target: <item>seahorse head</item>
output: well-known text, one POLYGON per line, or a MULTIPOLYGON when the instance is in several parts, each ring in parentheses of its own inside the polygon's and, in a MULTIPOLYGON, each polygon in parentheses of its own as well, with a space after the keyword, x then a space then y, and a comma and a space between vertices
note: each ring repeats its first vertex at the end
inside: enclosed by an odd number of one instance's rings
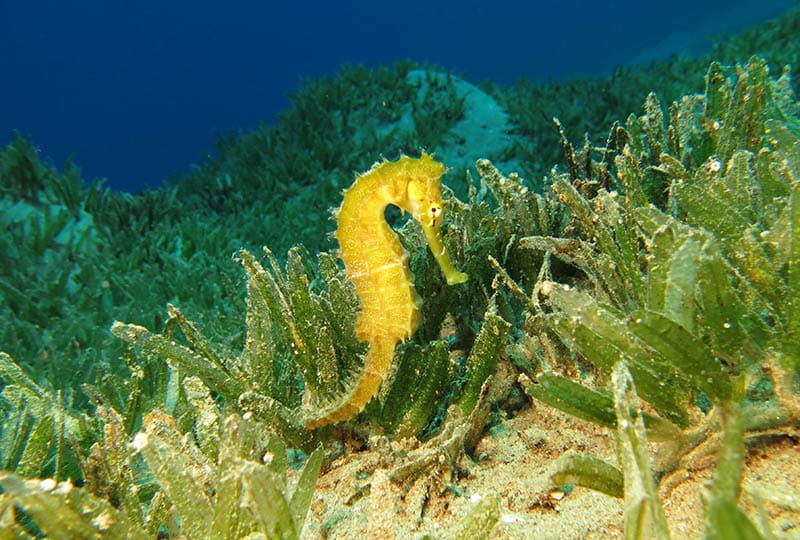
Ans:
POLYGON ((409 208, 414 219, 424 227, 435 227, 439 224, 443 209, 443 204, 438 183, 415 180, 411 180, 408 186, 409 208))
POLYGON ((446 170, 441 163, 437 162, 428 154, 423 153, 421 157, 415 161, 413 173, 409 178, 407 188, 408 208, 413 218, 425 228, 436 228, 440 223, 443 210, 443 203, 441 195, 441 177, 446 170))
POLYGON ((442 217, 444 204, 441 195, 441 177, 445 171, 444 166, 434 160, 430 155, 423 153, 419 160, 409 160, 408 180, 406 198, 406 209, 411 213, 413 218, 421 225, 432 253, 440 266, 448 284, 452 285, 465 282, 468 278, 467 274, 457 271, 453 265, 446 251, 439 229, 442 217))

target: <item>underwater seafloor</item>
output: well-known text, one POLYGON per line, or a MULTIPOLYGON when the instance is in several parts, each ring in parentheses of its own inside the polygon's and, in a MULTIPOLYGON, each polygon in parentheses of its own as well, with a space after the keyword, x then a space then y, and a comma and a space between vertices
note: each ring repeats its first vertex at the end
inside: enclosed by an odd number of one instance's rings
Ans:
POLYGON ((0 529, 4 538, 800 538, 800 199, 800 108, 797 97, 800 10, 720 41, 708 55, 620 68, 608 77, 554 83, 474 84, 439 68, 406 62, 374 69, 346 66, 334 77, 311 81, 291 96, 292 105, 273 126, 219 139, 215 155, 158 190, 131 195, 84 183, 76 164, 50 165, 31 141, 18 136, 0 153, 0 296, 0 408, 0 529), (337 256, 330 213, 354 178, 377 161, 419 156, 424 149, 445 165, 443 243, 468 282, 447 286, 417 224, 390 210, 385 213, 406 251, 421 309, 418 329, 398 349, 378 395, 354 419, 309 431, 303 421, 347 394, 359 376, 367 346, 353 330, 360 302, 337 256))

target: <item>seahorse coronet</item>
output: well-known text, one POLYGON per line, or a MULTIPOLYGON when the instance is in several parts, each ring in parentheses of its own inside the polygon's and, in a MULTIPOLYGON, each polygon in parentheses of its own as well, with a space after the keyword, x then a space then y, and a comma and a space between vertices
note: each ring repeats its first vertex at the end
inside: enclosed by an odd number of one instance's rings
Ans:
POLYGON ((339 243, 339 255, 344 263, 347 277, 353 282, 361 304, 355 325, 357 337, 369 344, 363 367, 352 386, 334 401, 304 417, 305 427, 312 429, 346 420, 358 414, 377 393, 391 366, 396 345, 414 334, 418 326, 420 300, 415 291, 411 274, 407 264, 408 255, 383 216, 387 205, 396 206, 420 223, 431 250, 449 285, 465 282, 469 278, 454 267, 446 250, 439 230, 444 208, 441 196, 441 178, 446 171, 445 166, 424 151, 419 158, 404 156, 395 161, 384 161, 374 164, 370 170, 358 176, 351 187, 344 191, 342 204, 334 213, 337 223, 335 236, 339 243))

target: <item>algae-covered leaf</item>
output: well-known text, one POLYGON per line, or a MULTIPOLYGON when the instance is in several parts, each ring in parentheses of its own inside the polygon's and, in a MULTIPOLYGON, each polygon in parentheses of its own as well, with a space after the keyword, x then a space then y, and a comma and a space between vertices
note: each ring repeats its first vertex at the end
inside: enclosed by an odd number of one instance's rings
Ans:
POLYGON ((320 447, 315 450, 308 458, 304 466, 294 491, 291 496, 289 504, 297 531, 301 531, 303 527, 315 491, 316 483, 321 468, 324 455, 324 450, 320 447))
POLYGON ((523 186, 517 175, 503 176, 492 164, 489 160, 479 159, 476 163, 477 170, 481 178, 486 184, 500 206, 501 223, 507 228, 505 232, 507 236, 514 234, 523 236, 527 235, 540 234, 550 229, 551 220, 546 211, 546 202, 542 196, 529 190, 523 186))
MULTIPOLYGON (((559 200, 568 206, 572 214, 573 221, 580 229, 583 237, 594 244, 596 249, 611 262, 611 273, 617 275, 621 285, 620 289, 611 291, 611 301, 620 306, 638 303, 643 293, 638 244, 632 214, 619 202, 616 194, 602 190, 590 202, 575 186, 562 179, 552 185, 559 200)), ((604 281, 612 282, 614 278, 604 275, 604 281)), ((636 204, 628 200, 625 204, 636 204)))
POLYGON ((16 469, 19 474, 29 477, 51 475, 57 479, 63 478, 65 453, 69 448, 69 443, 83 440, 88 434, 83 419, 70 416, 63 403, 61 392, 53 393, 41 387, 17 365, 8 354, 0 352, 0 378, 5 384, 0 395, 0 406, 3 410, 4 416, 0 431, 0 460, 8 469, 16 469))
POLYGON ((265 443, 263 430, 256 429, 258 424, 244 420, 239 415, 232 415, 225 420, 224 435, 220 449, 217 467, 219 472, 219 477, 213 488, 213 515, 206 536, 213 538, 238 539, 257 531, 264 533, 269 531, 271 537, 275 537, 274 530, 279 521, 284 522, 284 528, 291 528, 291 519, 282 492, 285 488, 285 447, 277 437, 272 437, 265 443), (253 504, 249 502, 248 482, 256 480, 269 485, 263 488, 269 490, 275 499, 272 510, 254 515, 253 504), (258 452, 259 456, 255 456, 252 452, 258 452), (268 462, 262 463, 262 457, 268 462))
POLYGON ((698 270, 707 240, 706 235, 701 231, 692 229, 650 205, 636 210, 636 221, 642 232, 649 252, 646 279, 646 305, 649 310, 661 313, 682 326, 691 332, 695 330, 696 307, 695 294, 698 277, 698 270))
POLYGON ((492 531, 499 520, 501 512, 500 497, 494 494, 484 496, 480 496, 475 506, 465 518, 463 518, 456 528, 446 535, 446 539, 459 540, 484 540, 490 537, 492 531))
POLYGON ((323 454, 318 448, 309 458, 292 494, 288 488, 286 446, 279 438, 270 436, 262 424, 234 415, 227 417, 216 462, 206 459, 192 440, 178 432, 172 418, 157 411, 145 417, 144 432, 136 436, 133 446, 143 455, 156 481, 172 503, 172 512, 179 516, 181 535, 192 538, 236 539, 258 534, 271 538, 296 539, 299 535, 312 497, 323 454))
MULTIPOLYGON (((281 437, 273 436, 269 436, 265 449, 257 454, 250 454, 245 457, 256 461, 263 460, 265 456, 269 456, 267 466, 279 479, 281 489, 285 489, 287 484, 286 471, 289 467, 289 463, 286 444, 281 437)), ((263 439, 264 433, 255 429, 249 430, 240 430, 248 435, 246 439, 238 443, 240 447, 244 448, 251 447, 263 439)), ((255 422, 252 426, 258 426, 255 422)))
POLYGON ((744 294, 760 304, 773 306, 782 303, 782 288, 781 274, 772 270, 776 265, 769 252, 768 244, 762 240, 762 233, 755 227, 751 227, 746 230, 741 238, 737 247, 731 255, 731 262, 741 274, 744 294))
POLYGON ((313 437, 302 425, 299 421, 299 416, 275 399, 255 392, 243 392, 238 401, 239 407, 243 410, 251 413, 257 418, 292 443, 305 451, 313 450, 313 437))
POLYGON ((793 181, 800 177, 800 140, 797 135, 791 132, 784 123, 769 118, 765 125, 765 134, 772 148, 771 152, 759 152, 756 157, 755 169, 762 189, 761 199, 765 206, 763 211, 767 213, 776 200, 780 200, 790 194, 793 181), (786 159, 776 159, 778 157, 786 159))
POLYGON ((254 525, 255 531, 266 534, 267 538, 280 538, 293 539, 298 537, 300 530, 296 528, 292 513, 284 496, 275 484, 274 480, 268 470, 256 463, 247 461, 241 463, 237 472, 238 480, 242 485, 242 497, 239 503, 248 510, 254 525))
POLYGON ((655 93, 650 92, 645 99, 644 109, 646 114, 640 119, 647 140, 649 159, 650 164, 656 164, 658 161, 667 143, 663 112, 657 97, 655 93))
POLYGON ((554 486, 577 485, 603 493, 616 498, 622 498, 624 494, 624 480, 622 472, 616 467, 598 458, 572 452, 570 452, 558 458, 551 468, 550 477, 551 482, 554 486))
POLYGON ((212 501, 207 491, 211 484, 210 473, 213 467, 202 455, 198 449, 193 452, 192 447, 185 443, 172 418, 160 412, 151 412, 144 421, 145 432, 136 436, 133 446, 142 454, 153 473, 157 482, 170 499, 182 518, 182 526, 187 535, 193 538, 202 538, 207 534, 213 515, 212 501))
POLYGON ((740 407, 733 405, 724 409, 724 429, 719 451, 714 479, 707 501, 705 537, 710 540, 760 540, 762 536, 753 524, 737 505, 741 488, 741 482, 744 463, 744 421, 740 407))
POLYGON ((531 396, 560 410, 577 417, 608 427, 616 427, 616 421, 613 402, 610 394, 589 388, 570 379, 553 373, 543 373, 537 376, 536 381, 525 388, 526 392, 531 396))
POLYGON ((707 526, 704 538, 708 540, 765 540, 753 523, 738 506, 728 501, 723 500, 711 503, 707 511, 707 526))
POLYGON ((321 300, 319 305, 331 327, 331 331, 335 343, 339 344, 339 351, 341 355, 341 365, 344 370, 351 370, 356 369, 361 365, 362 361, 359 351, 363 344, 358 339, 355 332, 355 323, 359 305, 359 300, 352 282, 347 279, 345 271, 337 261, 336 257, 330 253, 324 252, 319 255, 319 270, 325 284, 324 290, 320 292, 321 300))
POLYGON ((506 341, 511 325, 502 318, 488 310, 484 316, 484 322, 467 359, 466 375, 467 382, 459 402, 460 407, 465 416, 469 415, 477 403, 483 383, 495 370, 498 360, 505 350, 506 341))
MULTIPOLYGON (((631 295, 634 302, 638 303, 643 296, 643 278, 640 268, 640 248, 633 213, 627 209, 621 207, 616 194, 601 190, 592 202, 601 210, 600 215, 604 219, 606 227, 612 232, 616 246, 615 253, 618 253, 618 258, 614 260, 616 268, 626 288, 626 292, 631 295)), ((606 253, 613 259, 613 253, 606 253)))
POLYGON ((2 397, 4 408, 4 416, 2 424, 2 433, 0 439, 0 465, 3 470, 14 470, 24 451, 29 439, 29 434, 39 420, 29 409, 17 388, 13 386, 3 388, 2 397))
POLYGON ((763 134, 765 117, 764 111, 770 84, 768 65, 764 59, 753 55, 745 66, 737 66, 737 81, 734 87, 729 106, 721 125, 717 147, 717 151, 723 160, 727 160, 735 150, 741 149, 756 150, 763 134))
MULTIPOLYGON (((253 300, 254 305, 263 302, 270 321, 270 330, 279 339, 281 348, 291 352, 291 361, 278 365, 277 355, 272 355, 274 379, 273 388, 263 388, 267 392, 272 391, 273 397, 286 397, 293 401, 294 395, 290 390, 293 386, 289 375, 296 369, 302 374, 306 387, 314 397, 326 401, 341 393, 342 368, 334 340, 349 336, 343 331, 341 321, 335 322, 339 315, 331 306, 328 300, 312 292, 309 265, 302 255, 303 250, 297 246, 289 251, 284 274, 270 250, 264 249, 271 264, 268 272, 247 250, 240 250, 237 257, 248 273, 249 292, 259 298, 253 300)), ((352 340, 345 339, 337 345, 341 348, 352 347, 352 340)), ((340 356, 349 360, 352 356, 345 352, 340 356)))
POLYGON ((662 229, 666 229, 674 222, 674 218, 665 213, 661 210, 652 205, 637 207, 633 212, 638 226, 642 232, 642 235, 648 245, 652 242, 652 238, 662 229))
POLYGON ((42 399, 46 398, 47 394, 42 388, 33 381, 11 357, 10 355, 4 352, 0 352, 0 379, 2 379, 6 386, 14 385, 22 390, 32 398, 34 403, 42 399))
POLYGON ((0 497, 23 510, 48 537, 69 539, 84 538, 124 538, 134 540, 145 540, 149 537, 141 528, 141 524, 130 521, 127 515, 103 499, 94 496, 85 489, 73 486, 69 481, 57 483, 51 479, 37 480, 26 480, 12 473, 0 471, 0 485, 4 491, 0 497))
MULTIPOLYGON (((97 497, 116 502, 117 507, 126 513, 128 518, 143 524, 149 519, 144 517, 145 508, 142 507, 140 499, 136 494, 142 489, 141 480, 137 481, 136 471, 133 465, 135 458, 130 449, 130 440, 122 417, 115 409, 101 405, 96 408, 95 416, 103 422, 103 442, 97 442, 92 445, 87 456, 80 456, 80 465, 86 489, 97 497)), ((147 521, 147 526, 153 526, 152 521, 147 521)))
POLYGON ((599 290, 605 290, 608 295, 613 298, 623 298, 625 294, 625 283, 616 270, 616 266, 613 261, 608 255, 598 252, 591 243, 575 238, 569 238, 537 236, 522 237, 518 242, 521 247, 549 253, 561 260, 582 270, 599 290))
POLYGON ((221 370, 227 371, 232 367, 226 363, 223 355, 218 352, 216 347, 205 338, 194 323, 185 317, 178 307, 168 303, 167 309, 169 317, 168 325, 170 321, 176 321, 183 334, 198 354, 221 370))
POLYGON ((27 436, 23 452, 15 469, 18 474, 25 477, 35 477, 40 474, 49 455, 51 446, 55 443, 54 421, 53 416, 49 415, 42 418, 34 427, 27 436))
MULTIPOLYGON (((394 432, 413 402, 412 393, 426 365, 428 350, 420 348, 418 345, 411 343, 400 348, 395 361, 397 365, 388 378, 388 384, 384 385, 378 421, 389 432, 394 432)), ((367 405, 367 412, 373 404, 372 403, 367 405)))
POLYGON ((788 262, 787 291, 789 297, 786 316, 787 322, 786 335, 784 342, 787 353, 793 356, 795 362, 800 362, 800 356, 797 352, 800 348, 800 183, 794 186, 790 200, 790 222, 788 244, 790 244, 788 262))
MULTIPOLYGON (((751 165, 753 154, 745 150, 741 150, 734 153, 728 163, 722 182, 723 188, 740 214, 746 219, 745 223, 755 223, 758 218, 757 212, 762 206, 760 198, 761 188, 759 181, 751 165)), ((740 227, 745 224, 741 222, 740 227)))
POLYGON ((220 441, 219 411, 209 389, 198 377, 188 376, 183 379, 183 387, 186 395, 187 403, 193 411, 194 417, 194 432, 198 445, 206 456, 212 459, 216 457, 219 449, 220 441))
POLYGON ((732 284, 730 275, 723 259, 712 246, 702 259, 699 269, 697 296, 699 311, 699 322, 710 339, 710 345, 715 354, 737 369, 743 362, 760 357, 760 351, 771 340, 770 331, 759 317, 743 304, 732 284))
MULTIPOLYGON (((441 410, 441 405, 453 391, 456 378, 456 366, 450 357, 449 344, 443 340, 437 340, 424 347, 411 343, 405 345, 397 351, 396 366, 389 378, 387 388, 381 396, 378 419, 387 431, 401 437, 416 435, 420 434, 441 410)), ((372 403, 377 408, 378 402, 372 403)))
POLYGON ((275 372, 276 356, 276 349, 270 317, 270 313, 263 296, 259 294, 252 279, 247 279, 247 336, 245 349, 241 357, 244 368, 255 380, 259 381, 259 387, 268 392, 277 392, 279 385, 275 384, 277 377, 275 372))
POLYGON ((739 498, 741 487, 741 480, 744 464, 744 421, 740 407, 735 405, 723 407, 724 423, 723 436, 720 445, 711 496, 729 500, 735 503, 739 498))
POLYGON ((680 373, 691 381, 693 387, 699 388, 711 399, 717 403, 730 399, 732 395, 732 382, 722 365, 704 343, 677 322, 659 313, 647 310, 638 310, 631 315, 629 326, 632 332, 660 354, 660 356, 673 365, 680 373))
POLYGON ((685 407, 688 397, 688 390, 675 369, 663 360, 659 361, 654 350, 650 348, 628 328, 626 318, 614 310, 598 302, 586 293, 553 283, 547 283, 545 288, 550 302, 554 309, 553 325, 562 340, 573 347, 587 360, 606 374, 610 374, 615 364, 624 358, 632 373, 642 396, 662 415, 683 428, 688 425, 688 417, 685 407))
MULTIPOLYGON (((642 187, 642 173, 639 162, 638 157, 634 154, 630 145, 625 145, 621 153, 615 156, 614 161, 617 171, 617 177, 624 193, 626 207, 630 209, 642 205, 647 204, 647 197, 642 187)), ((625 131, 620 128, 619 131, 625 131)))
POLYGON ((307 384, 315 389, 318 385, 316 381, 317 369, 310 351, 300 335, 288 294, 287 281, 281 273, 280 268, 269 250, 264 250, 271 263, 272 272, 266 271, 259 261, 247 250, 240 250, 236 257, 244 267, 248 275, 248 279, 252 284, 252 291, 259 296, 268 309, 272 326, 276 330, 276 334, 281 336, 286 346, 297 352, 294 359, 302 370, 307 384))
POLYGON ((762 321, 739 298, 731 279, 732 270, 721 254, 718 243, 713 236, 699 229, 688 226, 652 207, 644 207, 636 210, 637 221, 647 244, 649 253, 647 272, 647 310, 661 314, 679 325, 692 335, 709 339, 712 352, 735 367, 741 362, 743 354, 751 358, 769 339, 769 332, 762 321))
POLYGON ((313 364, 316 378, 316 390, 322 399, 331 399, 339 390, 339 369, 330 329, 322 318, 322 314, 310 290, 310 282, 300 248, 295 247, 289 251, 286 267, 286 276, 287 292, 296 326, 296 333, 293 337, 293 351, 295 359, 301 367, 306 368, 309 364, 313 364))
MULTIPOLYGON (((684 220, 690 225, 713 232, 719 240, 725 242, 726 246, 734 246, 744 230, 753 222, 752 211, 749 204, 749 196, 735 194, 728 189, 725 181, 726 163, 714 156, 698 168, 691 179, 674 183, 671 193, 672 202, 676 204, 684 220)), ((730 183, 745 187, 748 183, 746 179, 741 179, 734 173, 739 171, 735 164, 748 159, 744 156, 731 158, 727 166, 734 166, 734 172, 730 175, 738 179, 730 183)))
POLYGON ((271 436, 264 442, 265 433, 260 425, 233 414, 225 421, 225 440, 221 449, 218 467, 221 476, 215 487, 214 504, 214 515, 210 537, 235 539, 251 534, 264 534, 269 538, 279 538, 294 539, 299 537, 312 497, 322 462, 323 453, 320 448, 316 449, 306 461, 293 493, 288 491, 286 473, 287 467, 286 446, 279 438, 271 436))
POLYGON ((382 409, 382 417, 393 418, 398 436, 410 436, 421 432, 428 424, 451 389, 451 381, 453 380, 452 365, 449 355, 449 347, 446 341, 437 340, 424 349, 408 349, 408 358, 413 362, 407 362, 399 367, 404 370, 411 370, 413 382, 408 387, 396 388, 402 385, 401 380, 395 380, 391 393, 395 399, 385 402, 382 409), (403 407, 397 400, 402 395, 407 404, 403 407))
MULTIPOLYGON (((617 420, 612 396, 606 391, 587 387, 555 373, 542 373, 537 375, 535 383, 525 385, 525 392, 532 397, 571 415, 611 428, 617 428, 617 420)), ((661 417, 644 413, 644 420, 648 435, 653 440, 660 441, 673 440, 678 436, 679 430, 675 425, 661 417)))
MULTIPOLYGON (((651 310, 664 311, 666 304, 667 283, 669 282, 669 274, 672 267, 671 263, 676 252, 676 247, 679 241, 675 228, 667 226, 660 226, 647 239, 649 252, 646 283, 646 304, 651 310)), ((648 212, 647 217, 652 217, 655 212, 648 212)), ((653 224, 647 223, 648 227, 652 228, 653 224)), ((641 227, 642 221, 640 217, 639 222, 641 227)), ((652 208, 656 213, 658 211, 652 208)))
POLYGON ((242 471, 237 462, 225 460, 219 463, 224 468, 215 487, 213 510, 208 531, 205 534, 212 538, 229 539, 243 538, 250 533, 252 528, 246 517, 247 509, 241 504, 242 494, 241 475, 242 471))
POLYGON ((704 116, 709 123, 715 123, 720 124, 730 105, 731 95, 730 83, 724 74, 720 63, 716 61, 711 63, 706 75, 705 104, 704 116))
POLYGON ((229 399, 236 399, 244 390, 244 382, 230 375, 223 367, 211 360, 196 353, 192 350, 169 339, 163 335, 153 333, 141 326, 115 321, 111 328, 112 333, 119 338, 141 348, 145 352, 166 360, 171 360, 182 366, 184 370, 199 377, 212 389, 229 399))
POLYGON ((651 469, 643 420, 634 382, 623 360, 614 365, 612 376, 612 382, 617 420, 617 452, 624 479, 624 501, 625 539, 669 539, 669 531, 651 469))
POLYGON ((654 286, 663 285, 664 289, 663 296, 664 303, 662 308, 665 315, 690 331, 694 331, 695 321, 695 287, 697 279, 697 269, 701 252, 701 245, 699 241, 692 238, 688 238, 678 243, 670 261, 662 261, 662 264, 667 264, 669 268, 663 282, 654 286))

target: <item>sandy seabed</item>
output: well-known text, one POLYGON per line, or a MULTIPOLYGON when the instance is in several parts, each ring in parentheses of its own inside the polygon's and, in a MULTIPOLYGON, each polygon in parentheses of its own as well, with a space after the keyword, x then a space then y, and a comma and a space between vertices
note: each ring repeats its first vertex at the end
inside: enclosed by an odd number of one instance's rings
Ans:
MULTIPOLYGON (((488 538, 509 539, 594 539, 623 537, 623 501, 579 486, 567 493, 553 488, 548 479, 553 462, 567 451, 585 453, 614 463, 615 450, 613 432, 565 414, 539 402, 493 428, 480 441, 472 459, 461 457, 454 465, 444 456, 418 476, 400 483, 390 480, 391 473, 415 444, 409 441, 394 442, 371 440, 370 449, 349 452, 332 463, 320 479, 303 534, 303 539, 395 539, 418 538, 427 534, 448 539, 481 498, 496 493, 501 501, 501 518, 488 538)), ((766 522, 775 538, 800 538, 800 445, 795 432, 747 448, 741 506, 760 528, 766 522)), ((683 468, 661 483, 660 494, 673 539, 701 538, 704 525, 704 495, 713 476, 714 455, 696 461, 690 470, 683 468)))

